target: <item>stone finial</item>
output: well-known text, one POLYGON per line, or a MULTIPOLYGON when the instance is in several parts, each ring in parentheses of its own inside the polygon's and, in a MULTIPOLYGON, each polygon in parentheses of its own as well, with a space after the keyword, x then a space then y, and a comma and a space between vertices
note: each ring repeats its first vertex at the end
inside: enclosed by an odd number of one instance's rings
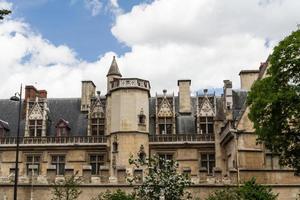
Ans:
POLYGON ((163 93, 165 97, 167 93, 167 89, 163 89, 163 93))

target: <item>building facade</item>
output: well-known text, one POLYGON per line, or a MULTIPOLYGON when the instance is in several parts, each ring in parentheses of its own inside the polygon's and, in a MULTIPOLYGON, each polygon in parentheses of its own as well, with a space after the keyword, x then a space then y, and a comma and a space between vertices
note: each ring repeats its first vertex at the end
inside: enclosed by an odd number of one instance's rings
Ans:
MULTIPOLYGON (((19 164, 19 184, 25 184, 48 185, 55 181, 63 179, 65 175, 77 173, 83 178, 85 185, 99 186, 112 185, 126 185, 126 177, 136 175, 143 177, 144 173, 143 169, 130 166, 128 160, 130 156, 150 156, 155 154, 166 159, 176 159, 179 163, 179 171, 188 174, 195 185, 209 185, 236 184, 255 176, 258 182, 266 184, 291 185, 299 184, 300 178, 295 176, 293 170, 281 167, 278 162, 278 155, 273 154, 266 149, 263 144, 257 144, 252 122, 248 118, 249 109, 246 105, 247 93, 254 81, 265 76, 267 64, 263 62, 258 70, 244 70, 240 71, 241 88, 237 90, 233 89, 231 80, 224 80, 223 95, 219 96, 208 93, 208 89, 192 97, 190 92, 191 80, 178 80, 179 94, 175 95, 164 90, 154 96, 150 96, 150 81, 134 78, 123 78, 120 72, 115 57, 112 62, 107 75, 107 90, 105 96, 96 90, 95 84, 91 81, 82 81, 82 89, 81 98, 47 98, 47 90, 38 90, 33 86, 25 86, 25 98, 22 104, 22 113, 19 164)), ((0 99, 0 184, 8 186, 13 182, 15 167, 15 153, 18 112, 18 102, 12 102, 6 99, 0 99)))

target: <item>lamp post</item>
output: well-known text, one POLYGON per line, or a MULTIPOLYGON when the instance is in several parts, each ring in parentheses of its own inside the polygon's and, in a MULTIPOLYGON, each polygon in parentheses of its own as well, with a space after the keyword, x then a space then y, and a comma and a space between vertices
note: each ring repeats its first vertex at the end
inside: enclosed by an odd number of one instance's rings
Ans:
POLYGON ((16 151, 15 168, 15 173, 14 190, 14 200, 17 200, 17 194, 18 180, 19 170, 18 166, 19 160, 19 140, 20 130, 21 112, 22 94, 22 83, 20 87, 20 92, 18 93, 14 93, 16 94, 9 99, 12 101, 18 101, 19 103, 18 123, 17 135, 16 142, 16 151))

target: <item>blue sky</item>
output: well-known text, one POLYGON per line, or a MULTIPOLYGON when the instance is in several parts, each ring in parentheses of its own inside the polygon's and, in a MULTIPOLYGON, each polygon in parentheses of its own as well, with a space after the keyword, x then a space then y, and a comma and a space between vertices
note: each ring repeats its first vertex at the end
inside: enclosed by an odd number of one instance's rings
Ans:
POLYGON ((258 69, 261 62, 266 61, 274 46, 287 35, 297 28, 300 21, 300 0, 149 0, 0 0, 0 8, 7 8, 12 10, 13 14, 0 22, 0 99, 12 95, 18 88, 21 82, 25 85, 33 85, 39 89, 47 89, 49 97, 79 97, 81 92, 81 80, 92 80, 103 95, 106 90, 106 75, 113 57, 116 56, 119 67, 123 77, 136 77, 149 80, 151 85, 151 94, 161 93, 164 88, 170 93, 178 94, 177 80, 184 79, 191 79, 191 90, 193 94, 204 88, 223 88, 223 80, 231 80, 235 89, 240 89, 239 72, 244 69, 258 69))
MULTIPOLYGON (((98 15, 92 16, 91 11, 87 9, 84 0, 75 0, 71 1, 67 0, 13 0, 11 1, 16 9, 14 13, 14 17, 24 18, 32 27, 34 29, 39 32, 47 39, 56 45, 65 44, 76 51, 79 57, 88 61, 93 61, 97 60, 98 56, 103 55, 105 52, 112 51, 118 54, 122 54, 129 51, 131 48, 119 42, 111 33, 111 28, 114 22, 115 16, 106 8, 110 2, 104 1, 103 2, 102 8, 98 15)), ((145 2, 142 0, 122 0, 118 2, 123 12, 129 12, 133 6, 145 2)))

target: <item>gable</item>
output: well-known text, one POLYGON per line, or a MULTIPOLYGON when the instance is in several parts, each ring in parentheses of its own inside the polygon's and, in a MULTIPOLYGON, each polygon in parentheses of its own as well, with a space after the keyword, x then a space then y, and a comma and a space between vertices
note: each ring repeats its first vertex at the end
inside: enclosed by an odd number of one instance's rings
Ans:
POLYGON ((98 98, 97 100, 94 104, 91 109, 91 113, 92 117, 97 117, 104 118, 105 116, 104 108, 100 100, 98 98))
POLYGON ((202 105, 200 106, 199 115, 200 116, 214 116, 215 114, 213 107, 210 102, 208 98, 204 98, 202 105))
POLYGON ((172 117, 173 115, 172 107, 171 106, 168 100, 166 99, 168 98, 164 98, 162 101, 160 107, 159 105, 158 117, 172 117))
POLYGON ((29 120, 42 120, 43 118, 42 110, 38 103, 35 103, 31 110, 29 112, 29 120))

